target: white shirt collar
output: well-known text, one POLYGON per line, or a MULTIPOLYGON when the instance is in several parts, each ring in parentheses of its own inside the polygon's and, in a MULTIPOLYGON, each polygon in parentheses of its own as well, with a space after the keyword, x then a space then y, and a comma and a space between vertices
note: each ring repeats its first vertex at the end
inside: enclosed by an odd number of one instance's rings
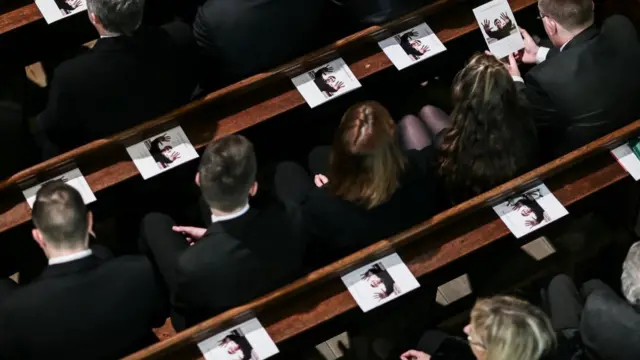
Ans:
POLYGON ((108 38, 112 38, 121 36, 121 34, 104 34, 106 35, 101 35, 100 38, 103 39, 108 38))
POLYGON ((563 50, 565 47, 571 40, 568 41, 560 47, 560 51, 559 49, 560 52, 563 51, 563 50))
POLYGON ((78 260, 89 256, 93 254, 91 249, 87 249, 78 252, 67 255, 50 258, 48 262, 49 265, 54 265, 69 262, 76 260, 78 260))
POLYGON ((249 209, 250 208, 248 202, 241 210, 235 213, 227 215, 219 216, 213 215, 212 213, 211 217, 212 223, 221 222, 221 221, 225 221, 237 218, 245 214, 249 209))

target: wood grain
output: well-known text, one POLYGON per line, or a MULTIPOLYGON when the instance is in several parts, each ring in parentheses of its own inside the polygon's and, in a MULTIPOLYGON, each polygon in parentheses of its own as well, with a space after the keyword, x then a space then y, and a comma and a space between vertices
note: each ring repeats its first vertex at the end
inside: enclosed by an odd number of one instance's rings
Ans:
POLYGON ((33 3, 32 3, 4 13, 0 15, 0 35, 26 25, 43 19, 43 18, 37 6, 33 3))
MULTIPOLYGON (((288 76, 283 75, 295 67, 307 69, 315 65, 314 59, 319 59, 341 46, 350 46, 356 44, 358 39, 363 44, 369 36, 373 36, 388 28, 396 28, 426 14, 439 10, 450 4, 451 0, 440 0, 384 27, 373 27, 339 41, 325 50, 321 50, 272 72, 255 76, 215 92, 203 99, 195 101, 162 117, 127 130, 108 138, 95 141, 22 171, 0 183, 0 194, 17 193, 19 183, 33 178, 44 177, 46 173, 72 161, 76 163, 85 176, 92 190, 96 193, 139 174, 131 160, 127 157, 123 143, 146 134, 150 136, 169 123, 182 125, 188 137, 197 149, 205 147, 212 139, 238 132, 306 104, 297 90, 293 89, 288 76), (251 97, 252 90, 258 90, 267 85, 285 90, 278 93, 269 93, 260 98, 251 97), (219 115, 227 98, 231 106, 224 115, 219 115), (254 104, 246 108, 241 100, 254 104), (238 109, 234 104, 240 104, 238 109)), ((428 21, 442 42, 446 43, 477 29, 477 24, 467 8, 448 8, 448 12, 428 21)), ((0 201, 0 233, 31 220, 30 209, 24 200, 15 195, 5 196, 0 201)), ((391 67, 392 63, 375 44, 367 44, 376 48, 374 53, 349 65, 358 79, 366 78, 391 67)), ((514 0, 510 2, 514 12, 535 4, 536 0, 514 0)))

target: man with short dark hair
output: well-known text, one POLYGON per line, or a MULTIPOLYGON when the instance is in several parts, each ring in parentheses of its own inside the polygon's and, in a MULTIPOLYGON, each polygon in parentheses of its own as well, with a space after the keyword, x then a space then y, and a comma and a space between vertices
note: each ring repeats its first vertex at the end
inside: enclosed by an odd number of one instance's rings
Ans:
POLYGON ((177 226, 171 218, 163 214, 153 213, 146 216, 141 227, 141 245, 156 264, 170 290, 174 310, 173 325, 178 329, 195 324, 232 307, 241 305, 296 278, 300 273, 305 242, 300 235, 301 220, 298 205, 293 201, 282 201, 261 209, 249 205, 249 198, 257 193, 258 187, 256 180, 257 165, 253 145, 241 135, 231 135, 210 143, 202 155, 198 173, 195 179, 210 210, 211 224, 206 228, 177 226))
POLYGON ((640 103, 634 97, 640 93, 640 45, 635 27, 626 17, 615 15, 605 20, 601 27, 594 26, 593 0, 539 0, 538 5, 545 30, 554 46, 550 49, 539 46, 525 30, 521 29, 525 44, 523 62, 538 64, 522 78, 513 57, 508 67, 519 89, 530 102, 539 131, 539 138, 545 142, 543 149, 548 151, 547 157, 556 157, 596 139, 640 117, 640 103))
POLYGON ((87 0, 88 17, 101 37, 94 47, 85 54, 66 61, 56 68, 50 87, 48 105, 36 122, 36 134, 43 149, 43 157, 49 157, 121 131, 166 113, 188 102, 197 84, 194 63, 195 42, 190 29, 186 24, 172 23, 159 28, 140 28, 145 0, 87 0))
POLYGON ((0 304, 0 358, 21 359, 49 358, 56 359, 111 359, 125 356, 157 341, 151 327, 161 326, 166 318, 167 308, 150 262, 142 256, 127 256, 111 259, 105 259, 93 253, 89 246, 89 235, 92 231, 93 217, 84 205, 81 195, 74 189, 61 181, 51 181, 38 191, 32 214, 35 227, 31 234, 49 260, 49 265, 38 279, 31 283, 12 290, 0 304))

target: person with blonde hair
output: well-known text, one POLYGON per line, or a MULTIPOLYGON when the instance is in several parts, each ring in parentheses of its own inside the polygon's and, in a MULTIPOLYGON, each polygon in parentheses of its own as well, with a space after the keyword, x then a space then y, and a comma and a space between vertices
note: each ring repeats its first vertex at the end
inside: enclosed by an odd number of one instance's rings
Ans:
POLYGON ((556 337, 549 319, 541 309, 523 300, 508 296, 496 296, 478 300, 471 311, 470 322, 464 329, 468 340, 450 336, 438 331, 427 332, 422 338, 418 346, 419 350, 410 350, 401 355, 402 360, 474 359, 479 360, 540 360, 553 353, 556 343, 556 337))
POLYGON ((395 123, 387 109, 377 102, 367 101, 352 106, 346 111, 336 131, 332 145, 315 148, 309 156, 309 170, 314 176, 313 181, 301 166, 292 164, 283 181, 291 182, 295 180, 299 187, 307 186, 307 195, 303 203, 303 216, 313 250, 307 251, 317 259, 329 260, 345 255, 361 247, 393 235, 431 217, 438 209, 437 191, 435 177, 430 172, 426 155, 420 152, 403 150, 398 142, 395 123))

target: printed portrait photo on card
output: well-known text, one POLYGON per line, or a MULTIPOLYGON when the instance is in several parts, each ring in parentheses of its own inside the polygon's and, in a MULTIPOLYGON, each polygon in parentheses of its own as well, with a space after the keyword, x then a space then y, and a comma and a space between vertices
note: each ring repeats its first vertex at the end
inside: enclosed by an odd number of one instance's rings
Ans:
POLYGON ((501 59, 524 48, 524 42, 517 25, 512 11, 507 0, 495 0, 474 9, 473 11, 481 31, 491 53, 501 59))
POLYGON ((349 92, 362 86, 355 76, 343 60, 340 58, 293 78, 292 81, 305 100, 312 108, 332 99, 349 92))
POLYGON ((36 0, 36 4, 45 19, 49 24, 79 12, 86 10, 86 0, 36 0))
POLYGON ((199 343, 198 345, 206 360, 264 360, 278 353, 277 347, 266 331, 257 319, 253 319, 236 326, 199 343))
POLYGON ((511 197, 500 205, 494 206, 494 211, 499 215, 501 219, 514 235, 519 238, 548 224, 568 214, 567 210, 563 206, 544 184, 542 184, 521 194, 511 197))
POLYGON ((379 42, 379 45, 399 71, 400 70, 433 56, 446 50, 446 48, 431 29, 425 22, 419 25, 379 42))
POLYGON ((620 146, 610 151, 618 162, 636 181, 640 179, 640 138, 636 138, 631 140, 627 143, 620 146))
POLYGON ((181 127, 176 127, 131 146, 127 147, 127 151, 133 160, 144 179, 149 178, 198 157, 196 150, 190 142, 181 127))
POLYGON ((89 204, 97 200, 85 178, 79 169, 75 168, 49 180, 31 187, 30 187, 22 192, 29 205, 32 208, 36 198, 37 193, 43 186, 52 181, 60 180, 76 189, 82 197, 85 204, 89 204))
POLYGON ((393 254, 379 260, 375 261, 352 272, 342 277, 344 283, 353 297, 364 312, 368 311, 394 299, 401 295, 406 293, 419 287, 419 284, 408 268, 397 254, 393 254))

